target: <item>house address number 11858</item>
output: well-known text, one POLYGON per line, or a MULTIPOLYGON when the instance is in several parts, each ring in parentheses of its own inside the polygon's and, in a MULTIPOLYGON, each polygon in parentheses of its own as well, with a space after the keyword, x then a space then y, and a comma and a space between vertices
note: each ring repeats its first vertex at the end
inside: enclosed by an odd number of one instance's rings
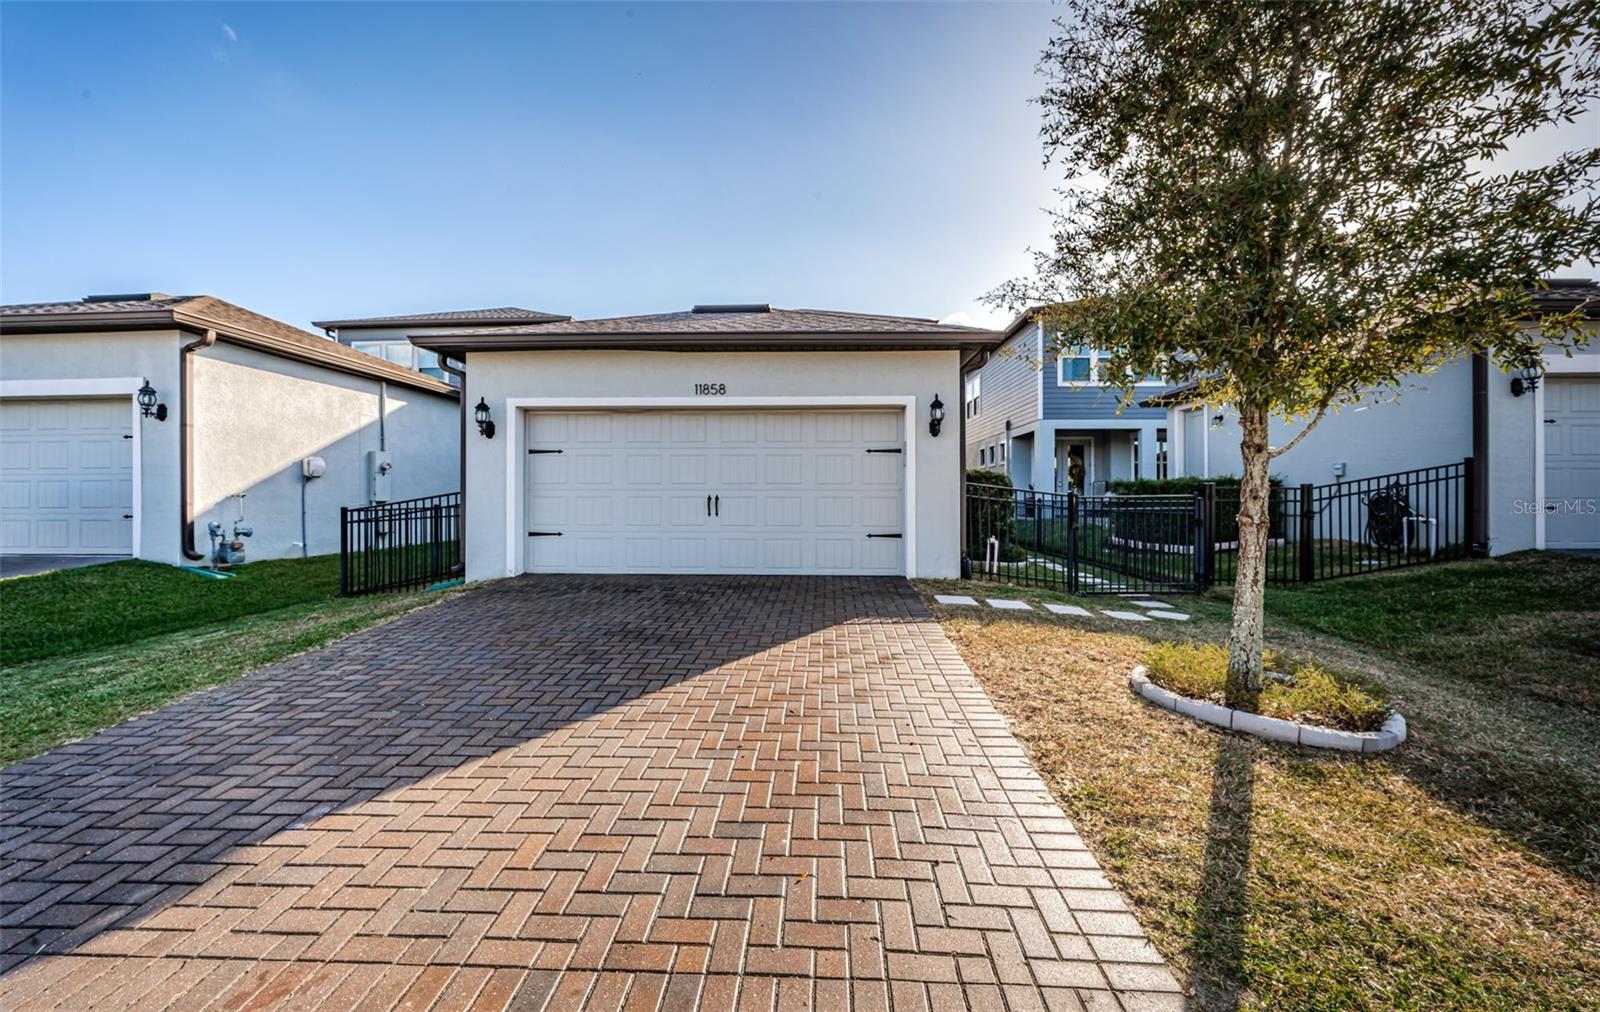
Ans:
POLYGON ((726 383, 696 383, 694 386, 694 394, 697 396, 714 396, 725 395, 727 391, 726 383))

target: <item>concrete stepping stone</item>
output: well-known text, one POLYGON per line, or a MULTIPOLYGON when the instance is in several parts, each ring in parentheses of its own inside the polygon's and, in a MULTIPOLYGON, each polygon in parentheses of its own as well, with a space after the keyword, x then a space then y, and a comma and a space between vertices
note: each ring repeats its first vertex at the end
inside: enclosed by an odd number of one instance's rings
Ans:
POLYGON ((1142 613, 1117 610, 1102 609, 1102 613, 1106 616, 1125 621, 1133 621, 1137 622, 1150 621, 1149 617, 1142 613))
POLYGON ((1080 606, 1047 602, 1043 606, 1053 614, 1086 617, 1092 617, 1092 613, 1087 609, 1080 606))
POLYGON ((958 606, 970 606, 974 607, 978 606, 978 602, 974 597, 963 595, 948 595, 940 594, 935 596, 936 602, 943 605, 958 606))
POLYGON ((1163 619, 1178 621, 1188 621, 1190 617, 1188 614, 1165 609, 1153 609, 1148 612, 1148 615, 1163 619))
POLYGON ((1161 601, 1145 599, 1139 599, 1128 602, 1134 605, 1142 608, 1151 609, 1172 609, 1171 605, 1161 601))
POLYGON ((1021 600, 1007 599, 987 599, 987 604, 991 607, 1002 610, 1032 610, 1031 606, 1026 602, 1021 600))

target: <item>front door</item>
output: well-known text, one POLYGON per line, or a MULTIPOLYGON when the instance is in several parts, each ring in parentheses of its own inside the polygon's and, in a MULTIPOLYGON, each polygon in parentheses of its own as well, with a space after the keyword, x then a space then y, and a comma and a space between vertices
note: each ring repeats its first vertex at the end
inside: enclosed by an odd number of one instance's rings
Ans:
POLYGON ((1088 466, 1089 462, 1089 444, 1085 441, 1063 441, 1058 446, 1058 463, 1056 471, 1057 492, 1075 491, 1081 495, 1085 493, 1089 486, 1088 466))

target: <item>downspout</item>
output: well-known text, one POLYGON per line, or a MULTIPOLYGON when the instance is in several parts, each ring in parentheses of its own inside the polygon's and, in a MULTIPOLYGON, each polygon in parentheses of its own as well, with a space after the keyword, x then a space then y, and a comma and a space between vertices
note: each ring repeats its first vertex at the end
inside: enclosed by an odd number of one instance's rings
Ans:
POLYGON ((194 428, 192 402, 193 402, 192 353, 214 346, 217 339, 217 331, 207 328, 199 338, 181 347, 180 352, 179 396, 180 406, 180 481, 181 485, 180 504, 181 543, 183 556, 190 561, 202 560, 206 557, 195 549, 195 536, 193 526, 193 438, 194 428))
POLYGON ((1473 475, 1472 500, 1468 505, 1471 530, 1468 536, 1468 549, 1473 556, 1483 557, 1489 554, 1490 533, 1488 529, 1489 503, 1489 364, 1487 354, 1476 353, 1471 358, 1472 392, 1471 410, 1473 475))
POLYGON ((459 463, 459 487, 461 499, 461 516, 458 529, 459 553, 462 569, 464 576, 467 556, 466 545, 467 538, 466 503, 467 402, 466 381, 463 360, 462 367, 455 366, 442 352, 439 356, 440 369, 459 379, 460 401, 458 433, 459 443, 458 459, 459 463))

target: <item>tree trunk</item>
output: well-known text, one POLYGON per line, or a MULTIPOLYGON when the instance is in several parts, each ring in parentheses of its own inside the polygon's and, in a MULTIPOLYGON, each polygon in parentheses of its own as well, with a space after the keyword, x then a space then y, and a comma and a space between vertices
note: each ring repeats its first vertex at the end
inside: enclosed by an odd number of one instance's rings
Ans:
POLYGON ((1241 440, 1242 474, 1239 495, 1237 556, 1232 621, 1228 643, 1228 669, 1224 696, 1229 706, 1253 711, 1257 709, 1263 682, 1264 598, 1267 540, 1269 529, 1269 475, 1268 414, 1265 406, 1241 405, 1240 423, 1243 435, 1241 440))

